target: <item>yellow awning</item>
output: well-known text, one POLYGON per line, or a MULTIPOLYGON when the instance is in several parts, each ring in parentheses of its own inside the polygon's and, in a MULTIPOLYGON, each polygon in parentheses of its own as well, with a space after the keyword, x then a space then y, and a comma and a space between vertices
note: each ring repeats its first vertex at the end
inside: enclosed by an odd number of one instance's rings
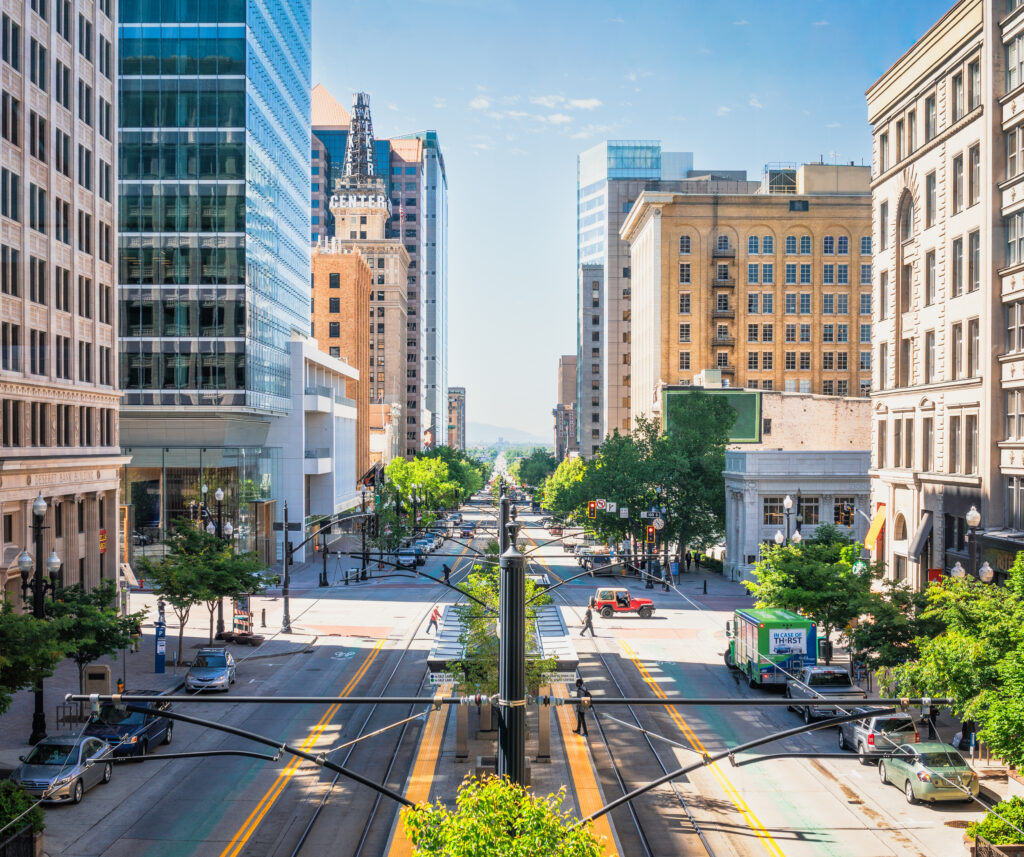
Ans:
POLYGON ((886 508, 885 504, 879 504, 876 513, 873 518, 864 541, 865 547, 869 550, 874 550, 877 539, 884 527, 886 515, 886 508))

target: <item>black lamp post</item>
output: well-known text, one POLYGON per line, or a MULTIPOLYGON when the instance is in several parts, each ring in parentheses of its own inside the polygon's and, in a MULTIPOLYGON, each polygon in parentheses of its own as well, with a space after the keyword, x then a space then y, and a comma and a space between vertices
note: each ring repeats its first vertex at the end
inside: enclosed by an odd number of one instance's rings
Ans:
POLYGON ((787 495, 783 501, 786 523, 785 544, 789 542, 791 535, 791 520, 793 505, 794 505, 791 496, 787 495))
POLYGON ((418 524, 418 510, 420 499, 421 499, 418 493, 420 486, 417 484, 413 484, 412 489, 411 500, 413 508, 412 525, 412 530, 414 535, 418 524))
POLYGON ((973 577, 978 575, 976 538, 978 528, 981 522, 981 515, 975 506, 972 506, 965 516, 965 520, 969 529, 969 572, 973 577))
POLYGON ((509 547, 500 555, 499 586, 500 590, 499 613, 499 698, 505 702, 500 710, 497 763, 497 776, 506 776, 514 783, 525 785, 525 708, 526 686, 525 663, 526 658, 525 635, 525 557, 516 549, 517 536, 521 525, 514 522, 507 523, 505 537, 509 547))
POLYGON ((360 579, 364 581, 367 579, 367 536, 368 520, 366 516, 367 506, 367 494, 366 487, 364 484, 361 489, 361 511, 363 515, 361 530, 361 566, 360 579))
MULTIPOLYGON (((23 600, 27 600, 30 590, 33 595, 33 616, 40 620, 45 619, 44 600, 46 592, 53 592, 59 587, 59 573, 62 563, 54 550, 44 562, 43 555, 42 535, 44 528, 43 523, 48 506, 40 491, 32 505, 33 521, 33 531, 36 555, 35 561, 25 548, 17 561, 22 580, 22 588, 23 600), (44 579, 44 564, 49 576, 49 580, 44 579), (36 574, 32 578, 33 566, 36 574)), ((47 737, 42 678, 40 678, 35 688, 34 712, 29 743, 35 745, 47 737)))

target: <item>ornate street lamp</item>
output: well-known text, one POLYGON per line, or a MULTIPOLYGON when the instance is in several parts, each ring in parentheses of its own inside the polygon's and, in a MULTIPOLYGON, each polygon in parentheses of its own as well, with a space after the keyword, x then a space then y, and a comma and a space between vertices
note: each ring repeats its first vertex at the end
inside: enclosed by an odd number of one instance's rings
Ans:
POLYGON ((774 539, 775 543, 779 546, 783 545, 785 538, 781 530, 777 530, 774 539))
POLYGON ((791 518, 793 506, 794 505, 791 496, 787 495, 784 499, 783 503, 786 523, 786 528, 785 541, 788 543, 790 539, 791 527, 791 518))
POLYGON ((969 571, 972 576, 977 576, 977 553, 976 540, 977 530, 981 522, 981 516, 976 507, 972 506, 965 516, 965 520, 969 529, 969 571))

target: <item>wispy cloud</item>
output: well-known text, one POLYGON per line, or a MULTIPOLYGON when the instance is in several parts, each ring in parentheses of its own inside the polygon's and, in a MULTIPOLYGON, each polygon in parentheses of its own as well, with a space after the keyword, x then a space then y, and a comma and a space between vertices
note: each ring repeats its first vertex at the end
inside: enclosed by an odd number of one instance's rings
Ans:
POLYGON ((589 124, 570 135, 571 139, 585 140, 600 134, 606 133, 612 130, 613 126, 609 125, 589 124))
POLYGON ((826 20, 821 20, 817 21, 815 21, 812 25, 816 27, 819 27, 826 26, 830 23, 826 20))
POLYGON ((601 106, 602 102, 596 98, 587 98, 583 99, 570 99, 568 102, 568 106, 572 108, 584 110, 592 110, 601 106))
POLYGON ((631 70, 626 75, 626 79, 635 82, 643 78, 651 77, 652 73, 651 71, 644 69, 631 70))
POLYGON ((745 26, 749 24, 749 22, 745 19, 740 19, 742 20, 735 21, 734 24, 736 26, 745 26))
POLYGON ((763 105, 760 101, 756 95, 751 95, 748 103, 750 107, 757 109, 762 109, 763 105))
POLYGON ((833 123, 829 123, 824 127, 829 128, 837 128, 841 127, 839 122, 831 122, 833 123))
POLYGON ((480 95, 473 98, 469 103, 469 108, 476 110, 483 110, 489 108, 491 105, 491 97, 480 95))
POLYGON ((395 104, 390 102, 387 106, 389 110, 395 111, 399 111, 399 107, 395 104))
POLYGON ((531 96, 529 100, 532 104, 543 106, 549 108, 553 108, 559 105, 565 101, 564 97, 559 95, 544 95, 542 96, 531 96))
POLYGON ((473 143, 471 147, 475 150, 482 151, 493 150, 493 145, 489 142, 483 141, 481 142, 473 143))
POLYGON ((545 122, 556 125, 569 123, 573 121, 573 117, 563 113, 555 113, 547 116, 538 116, 539 121, 545 122))
POLYGON ((447 99, 442 97, 435 97, 433 103, 434 109, 443 109, 447 107, 447 99))
POLYGON ((716 115, 721 116, 726 116, 731 112, 731 108, 727 106, 719 106, 716 111, 716 115))
POLYGON ((620 24, 624 24, 626 19, 616 16, 618 17, 613 17, 608 19, 608 23, 620 24))

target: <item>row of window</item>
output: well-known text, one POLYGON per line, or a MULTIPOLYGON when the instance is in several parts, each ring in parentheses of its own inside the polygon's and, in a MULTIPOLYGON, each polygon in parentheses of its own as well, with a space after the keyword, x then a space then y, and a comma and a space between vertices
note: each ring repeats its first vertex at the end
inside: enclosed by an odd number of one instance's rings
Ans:
MULTIPOLYGON (((56 309, 67 312, 77 311, 78 315, 84 318, 93 318, 93 306, 98 307, 98 320, 109 325, 111 320, 112 298, 112 286, 100 283, 95 289, 92 278, 78 276, 78 303, 72 307, 70 287, 70 272, 66 269, 55 265, 52 285, 49 276, 49 264, 44 260, 30 255, 27 266, 29 283, 28 296, 31 301, 44 306, 50 304, 51 298, 56 309)), ((0 293, 20 298, 24 293, 22 274, 21 251, 0 244, 0 293)))
MULTIPOLYGON (((0 370, 15 372, 26 371, 32 375, 48 376, 48 362, 51 354, 48 334, 44 331, 29 329, 29 342, 25 344, 21 326, 12 322, 3 322, 0 326, 0 370)), ((78 341, 77 380, 86 383, 97 383, 102 386, 112 386, 112 350, 105 346, 98 346, 98 359, 93 360, 97 350, 92 342, 78 341), (97 372, 94 378, 94 364, 97 372)), ((53 343, 54 376, 63 380, 72 380, 72 345, 69 337, 55 335, 53 343)))
MULTIPOLYGON (((966 321, 966 342, 964 322, 951 324, 948 348, 943 352, 949 356, 947 371, 948 381, 979 377, 981 369, 980 354, 980 322, 975 318, 966 321)), ((922 339, 923 360, 915 360, 914 355, 914 343, 912 338, 905 338, 901 341, 896 370, 896 386, 907 387, 915 383, 934 383, 940 380, 938 369, 937 335, 935 330, 924 331, 922 339)), ((888 383, 889 357, 889 343, 883 341, 879 346, 879 389, 885 389, 888 383)))
MULTIPOLYGON (((807 292, 797 293, 790 292, 783 295, 783 310, 786 315, 812 315, 812 293, 807 292)), ((849 315, 849 295, 844 293, 828 293, 821 295, 821 315, 849 315)), ((747 313, 774 315, 774 293, 747 293, 747 313)), ((692 296, 690 292, 679 292, 678 297, 678 314, 683 315, 691 315, 692 303, 692 296)), ((716 294, 715 311, 727 311, 731 310, 729 293, 720 292, 716 294)), ((861 293, 859 301, 859 309, 861 315, 871 315, 871 298, 869 293, 861 293)))
MULTIPOLYGON (((879 155, 879 170, 882 174, 918 149, 917 130, 917 109, 916 104, 895 120, 892 128, 878 135, 879 155), (891 151, 890 132, 895 151, 891 151)), ((958 69, 950 78, 949 116, 950 124, 957 122, 967 113, 977 109, 981 102, 980 60, 976 59, 968 63, 966 69, 958 69)), ((933 92, 924 97, 924 143, 929 142, 937 136, 939 117, 937 106, 937 94, 933 92)), ((1008 46, 1008 83, 1011 78, 1011 62, 1008 46)), ((1012 64, 1016 65, 1016 49, 1014 49, 1012 64)))
MULTIPOLYGON (((850 238, 845 235, 827 235, 821 237, 821 254, 826 255, 850 255, 850 238)), ((771 255, 775 253, 773 235, 752 235, 747 238, 747 255, 771 255)), ((785 239, 785 255, 810 255, 812 251, 812 237, 808 235, 788 235, 785 239)), ((681 235, 679 239, 679 255, 690 255, 692 250, 692 235, 681 235)), ((731 251, 729 235, 718 235, 716 241, 716 251, 731 251)), ((871 236, 863 236, 860 240, 860 255, 871 255, 871 236)))
MULTIPOLYGON (((800 516, 798 520, 803 524, 813 526, 823 522, 820 516, 822 504, 820 497, 810 496, 800 496, 790 514, 800 516)), ((763 526, 780 526, 785 523, 786 515, 784 498, 780 496, 763 497, 763 526)), ((835 497, 833 503, 832 524, 849 526, 853 524, 853 511, 856 507, 856 497, 835 497)))
MULTIPOLYGON (((3 398, 0 402, 0 448, 95 446, 108 447, 115 445, 116 415, 115 409, 30 402, 3 398)), ((56 525, 55 536, 59 538, 61 527, 56 525)), ((59 505, 55 505, 55 519, 59 517, 59 505)))
MULTIPOLYGON (((918 420, 913 416, 896 416, 891 420, 883 419, 876 421, 876 467, 881 468, 891 467, 936 472, 934 426, 935 422, 933 416, 920 418, 921 437, 919 446, 915 441, 915 427, 918 420), (892 444, 888 443, 890 423, 892 428, 892 444)), ((956 413, 948 417, 948 433, 945 446, 947 451, 946 473, 973 475, 978 473, 979 463, 979 432, 978 415, 973 413, 956 413)))
MULTIPOLYGON (((848 352, 835 352, 828 351, 821 352, 822 362, 821 367, 823 371, 849 371, 851 367, 848 352)), ((747 369, 769 371, 774 369, 774 352, 765 352, 747 351, 747 369)), ((871 371, 871 351, 860 351, 858 371, 871 371)), ((811 358, 809 352, 799 352, 799 370, 811 370, 811 358)), ((796 352, 784 352, 785 369, 797 369, 797 364, 796 352)))

